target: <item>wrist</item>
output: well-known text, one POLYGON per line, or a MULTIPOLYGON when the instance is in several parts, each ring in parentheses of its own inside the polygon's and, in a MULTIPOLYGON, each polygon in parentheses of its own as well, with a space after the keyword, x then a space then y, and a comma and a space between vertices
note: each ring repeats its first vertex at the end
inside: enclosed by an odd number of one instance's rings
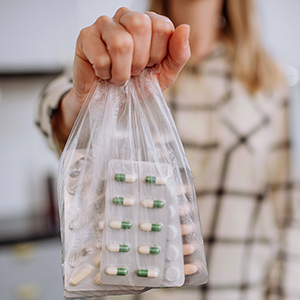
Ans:
POLYGON ((74 92, 72 88, 62 99, 51 120, 54 141, 55 141, 61 151, 62 151, 64 147, 72 128, 75 121, 80 108, 77 108, 74 99, 74 92))

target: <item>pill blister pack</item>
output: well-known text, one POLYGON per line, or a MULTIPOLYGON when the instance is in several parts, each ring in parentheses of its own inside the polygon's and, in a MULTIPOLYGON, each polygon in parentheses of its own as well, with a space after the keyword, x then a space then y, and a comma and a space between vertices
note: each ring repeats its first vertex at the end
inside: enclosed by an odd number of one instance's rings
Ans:
POLYGON ((206 281, 207 274, 202 240, 198 214, 198 210, 191 198, 191 186, 186 183, 184 171, 179 170, 183 184, 178 186, 174 180, 174 170, 167 164, 157 164, 146 162, 111 160, 108 165, 107 178, 93 176, 90 169, 92 157, 81 151, 76 150, 73 155, 64 189, 64 229, 63 233, 64 247, 64 277, 66 294, 70 297, 74 296, 101 295, 112 293, 128 293, 131 287, 136 292, 141 291, 145 288, 191 285, 206 281))
POLYGON ((169 165, 144 162, 136 162, 117 160, 113 160, 109 162, 106 192, 105 222, 103 238, 103 247, 102 262, 100 272, 101 281, 106 284, 153 287, 166 286, 182 286, 184 279, 182 244, 178 214, 173 214, 178 210, 176 204, 176 196, 172 170, 169 165))

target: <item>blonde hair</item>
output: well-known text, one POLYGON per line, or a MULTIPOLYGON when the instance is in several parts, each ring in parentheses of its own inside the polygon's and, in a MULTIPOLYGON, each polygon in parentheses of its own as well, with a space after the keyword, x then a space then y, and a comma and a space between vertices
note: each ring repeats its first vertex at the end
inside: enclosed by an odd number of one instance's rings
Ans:
MULTIPOLYGON (((282 86, 285 80, 283 74, 274 61, 266 51, 262 45, 258 32, 257 25, 257 20, 253 2, 252 0, 224 0, 223 10, 222 14, 226 21, 226 25, 220 30, 220 38, 226 45, 230 56, 232 60, 232 72, 233 76, 239 79, 250 93, 254 93, 260 90, 271 90, 279 86, 282 86)), ((150 9, 158 13, 164 14, 168 16, 168 0, 152 0, 150 9)))

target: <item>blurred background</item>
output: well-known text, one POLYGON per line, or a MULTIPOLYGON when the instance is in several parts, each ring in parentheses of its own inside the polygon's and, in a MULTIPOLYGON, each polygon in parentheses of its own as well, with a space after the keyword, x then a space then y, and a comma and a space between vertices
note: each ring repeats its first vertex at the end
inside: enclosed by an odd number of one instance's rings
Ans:
MULTIPOLYGON (((61 254, 56 196, 56 177, 58 162, 54 154, 49 151, 46 144, 34 124, 34 119, 36 100, 43 86, 50 80, 72 65, 75 43, 80 29, 93 23, 97 17, 103 14, 110 16, 121 6, 126 6, 134 10, 143 11, 147 9, 147 0, 116 0, 112 1, 100 0, 27 0, 1 0, 0 5, 0 298, 4 300, 19 299, 31 300, 38 299, 62 299, 61 254)), ((291 132, 296 142, 296 148, 294 152, 294 175, 300 179, 300 46, 300 0, 256 0, 260 18, 261 35, 267 48, 282 65, 285 69, 291 92, 291 132)))

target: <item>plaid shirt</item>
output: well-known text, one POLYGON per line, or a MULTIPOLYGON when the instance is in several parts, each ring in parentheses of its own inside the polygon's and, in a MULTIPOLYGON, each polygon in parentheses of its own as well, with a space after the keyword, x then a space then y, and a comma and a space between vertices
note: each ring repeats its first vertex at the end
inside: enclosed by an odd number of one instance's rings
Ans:
MULTIPOLYGON (((299 188, 291 177, 289 154, 291 144, 288 133, 288 101, 283 93, 249 95, 241 84, 231 76, 229 63, 223 48, 219 47, 197 68, 185 68, 172 88, 167 91, 166 97, 174 118, 193 172, 201 219, 210 279, 206 285, 194 288, 155 290, 136 296, 124 296, 124 299, 162 300, 172 296, 172 300, 195 299, 200 300, 259 300, 300 299, 300 209, 299 188)), ((37 123, 46 137, 51 148, 57 149, 53 141, 50 120, 64 93, 72 87, 71 74, 56 79, 45 88, 40 100, 37 118, 37 123)))

